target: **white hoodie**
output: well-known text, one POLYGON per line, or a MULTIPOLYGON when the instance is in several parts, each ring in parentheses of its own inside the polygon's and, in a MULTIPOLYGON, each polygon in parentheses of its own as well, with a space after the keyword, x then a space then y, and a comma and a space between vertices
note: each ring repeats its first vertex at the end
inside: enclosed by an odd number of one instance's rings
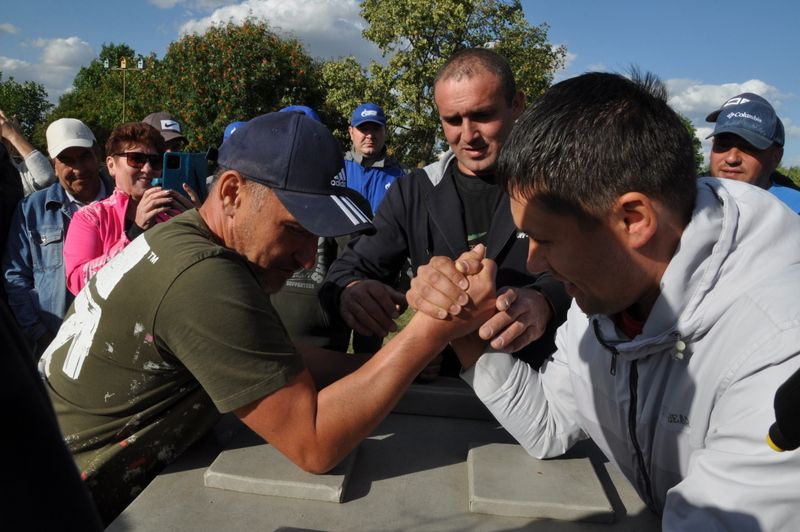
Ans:
POLYGON ((693 216, 662 279, 661 291, 641 334, 629 341, 606 315, 586 316, 574 302, 557 336, 557 353, 538 371, 506 354, 487 352, 463 376, 495 416, 529 453, 539 458, 559 456, 579 440, 590 436, 632 483, 642 498, 663 516, 664 530, 800 530, 800 452, 775 453, 764 441, 769 427, 775 420, 773 405, 775 391, 800 365, 800 217, 763 190, 739 182, 706 178, 698 180, 698 197, 693 216))

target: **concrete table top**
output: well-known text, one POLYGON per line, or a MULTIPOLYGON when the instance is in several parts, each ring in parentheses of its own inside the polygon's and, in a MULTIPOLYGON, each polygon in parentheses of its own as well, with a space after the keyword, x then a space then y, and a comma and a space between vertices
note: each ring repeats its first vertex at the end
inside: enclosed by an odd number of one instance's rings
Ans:
MULTIPOLYGON (((225 530, 342 531, 440 530, 445 531, 521 530, 552 531, 660 531, 660 519, 648 510, 625 479, 591 442, 582 442, 563 458, 565 467, 559 467, 560 458, 541 462, 526 455, 495 420, 458 418, 413 414, 407 400, 403 412, 391 414, 355 452, 346 487, 338 478, 319 478, 320 487, 328 489, 334 484, 342 484, 341 502, 298 498, 297 478, 309 484, 311 493, 318 493, 314 478, 300 478, 306 474, 276 463, 274 467, 240 467, 236 475, 271 476, 268 487, 242 488, 250 493, 206 486, 204 479, 217 456, 241 456, 241 460, 286 460, 263 444, 249 443, 243 456, 221 451, 242 451, 242 431, 248 431, 231 415, 225 416, 218 426, 157 477, 107 529, 111 531, 220 531, 225 530), (274 485, 285 476, 293 481, 291 491, 276 497, 274 485), (488 477, 497 487, 496 491, 483 483, 469 481, 488 477), (492 470, 506 468, 507 486, 492 470), (559 490, 547 490, 548 484, 535 484, 543 471, 547 482, 559 490), (571 494, 563 505, 556 493, 571 494), (547 516, 562 519, 583 519, 579 522, 534 517, 547 516), (615 522, 608 524, 587 521, 607 520, 613 515, 615 522), (499 460, 497 468, 492 466, 492 460, 499 460)), ((442 390, 427 384, 410 392, 422 406, 426 387, 436 397, 442 390)))

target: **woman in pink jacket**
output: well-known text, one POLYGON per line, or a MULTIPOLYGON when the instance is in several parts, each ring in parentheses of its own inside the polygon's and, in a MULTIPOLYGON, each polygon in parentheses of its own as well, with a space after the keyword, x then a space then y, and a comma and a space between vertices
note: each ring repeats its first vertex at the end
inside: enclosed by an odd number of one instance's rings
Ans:
POLYGON ((126 123, 117 127, 111 134, 106 144, 106 165, 115 182, 115 190, 108 198, 84 207, 77 211, 71 220, 64 245, 64 259, 67 288, 76 295, 94 274, 123 249, 137 236, 151 227, 193 206, 190 201, 177 192, 151 185, 151 181, 161 175, 163 156, 165 149, 164 141, 159 131, 145 123, 126 123))

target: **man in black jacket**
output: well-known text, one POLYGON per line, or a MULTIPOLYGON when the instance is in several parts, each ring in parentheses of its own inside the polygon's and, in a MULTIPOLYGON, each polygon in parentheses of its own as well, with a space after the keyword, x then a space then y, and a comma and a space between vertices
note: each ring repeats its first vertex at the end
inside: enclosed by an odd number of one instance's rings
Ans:
MULTIPOLYGON (((399 178, 389 190, 374 219, 377 234, 355 239, 329 270, 321 295, 330 312, 340 315, 346 324, 361 334, 383 336, 396 329, 394 320, 406 306, 405 296, 393 287, 405 262, 409 257, 413 272, 437 254, 454 258, 478 245, 487 246, 486 256, 498 262, 497 286, 503 287, 497 300, 498 313, 480 328, 479 335, 494 348, 514 353, 537 366, 553 350, 552 337, 556 327, 563 321, 569 301, 560 282, 548 277, 531 276, 525 269, 528 243, 527 235, 516 230, 510 215, 509 198, 494 181, 495 166, 502 146, 524 106, 524 94, 517 90, 511 70, 506 60, 489 49, 467 49, 456 53, 440 69, 434 82, 434 96, 450 151, 437 162, 399 178)), ((430 294, 431 301, 411 302, 417 309, 436 314, 436 294, 430 294)))

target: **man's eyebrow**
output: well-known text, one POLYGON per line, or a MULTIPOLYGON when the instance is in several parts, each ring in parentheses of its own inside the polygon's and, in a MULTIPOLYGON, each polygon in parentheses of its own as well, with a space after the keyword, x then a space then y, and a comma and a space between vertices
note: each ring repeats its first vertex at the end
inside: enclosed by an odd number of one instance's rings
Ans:
POLYGON ((494 104, 475 109, 473 109, 465 113, 454 113, 450 115, 445 115, 440 113, 440 119, 445 120, 451 120, 457 118, 461 118, 474 116, 479 115, 488 115, 492 114, 497 110, 496 106, 494 104))

